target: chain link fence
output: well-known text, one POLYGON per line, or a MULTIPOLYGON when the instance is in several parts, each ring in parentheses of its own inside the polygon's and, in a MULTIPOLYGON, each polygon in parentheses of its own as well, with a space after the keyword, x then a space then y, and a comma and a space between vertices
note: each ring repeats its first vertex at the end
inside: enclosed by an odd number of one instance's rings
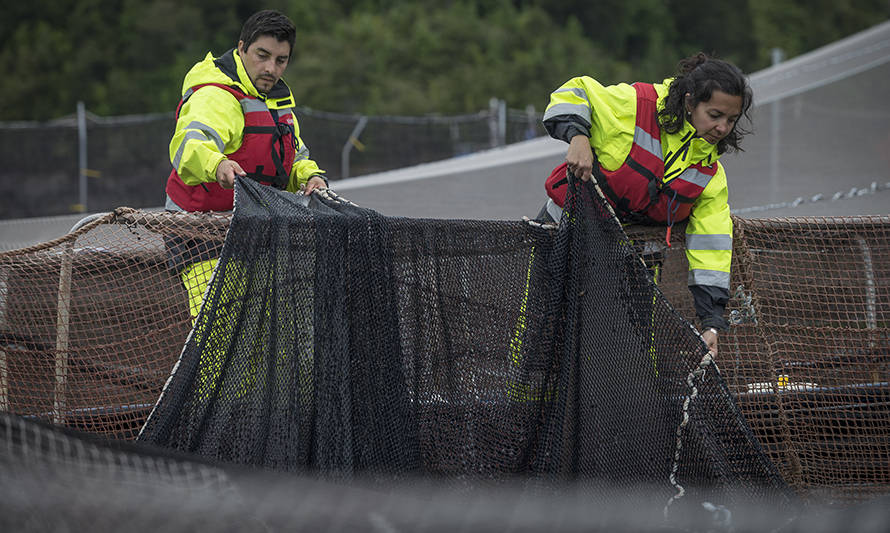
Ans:
MULTIPOLYGON (((4 162, 0 184, 0 219, 59 215, 82 212, 108 211, 120 206, 147 208, 163 206, 165 181, 170 171, 168 146, 175 124, 173 113, 102 117, 81 110, 77 115, 46 122, 0 122, 0 157, 4 162)), ((472 114, 453 116, 363 116, 318 111, 306 108, 296 108, 303 140, 309 146, 312 158, 326 171, 329 181, 459 156, 502 145, 545 135, 540 113, 531 107, 524 110, 507 109, 502 100, 492 99, 489 109, 472 114)))

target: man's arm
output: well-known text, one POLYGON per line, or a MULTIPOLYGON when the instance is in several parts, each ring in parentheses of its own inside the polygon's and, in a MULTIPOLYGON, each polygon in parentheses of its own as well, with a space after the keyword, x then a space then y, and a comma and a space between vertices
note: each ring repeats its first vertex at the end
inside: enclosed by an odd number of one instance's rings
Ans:
POLYGON ((317 188, 323 188, 328 186, 327 181, 324 177, 325 171, 320 169, 315 161, 310 158, 309 147, 301 140, 299 125, 296 116, 293 117, 294 127, 294 133, 297 144, 297 150, 291 171, 289 184, 287 190, 291 192, 296 192, 302 189, 304 194, 308 195, 317 188))
POLYGON ((222 188, 229 189, 234 188, 235 177, 238 176, 244 177, 247 173, 241 168, 239 163, 233 160, 224 159, 220 161, 215 172, 216 180, 222 188))
POLYGON ((169 154, 173 165, 185 185, 197 185, 207 182, 219 181, 225 187, 229 177, 233 180, 235 173, 244 174, 234 161, 228 161, 224 155, 235 151, 240 145, 242 132, 244 125, 243 113, 237 99, 223 89, 207 85, 198 90, 182 105, 174 134, 169 145, 169 154))

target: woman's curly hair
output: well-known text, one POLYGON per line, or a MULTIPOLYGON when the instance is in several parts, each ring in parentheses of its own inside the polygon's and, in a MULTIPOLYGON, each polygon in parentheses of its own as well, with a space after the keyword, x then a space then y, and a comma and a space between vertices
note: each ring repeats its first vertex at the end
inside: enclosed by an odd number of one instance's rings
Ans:
MULTIPOLYGON (((700 52, 679 62, 677 74, 670 86, 662 108, 658 113, 658 122, 662 129, 669 133, 676 133, 683 125, 685 119, 685 95, 690 93, 693 106, 710 100, 714 90, 719 90, 734 96, 741 96, 742 100, 741 112, 745 120, 750 123, 749 111, 753 98, 753 93, 745 76, 739 68, 729 62, 713 58, 700 52)), ((735 125, 729 134, 718 142, 717 149, 720 154, 729 151, 741 151, 740 144, 742 137, 750 132, 739 125, 741 119, 735 125)))

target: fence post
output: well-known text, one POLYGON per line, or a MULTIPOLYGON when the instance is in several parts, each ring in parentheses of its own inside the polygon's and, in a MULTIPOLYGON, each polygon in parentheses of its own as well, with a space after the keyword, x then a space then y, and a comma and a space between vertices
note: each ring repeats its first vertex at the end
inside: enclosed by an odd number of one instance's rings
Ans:
POLYGON ((53 422, 58 425, 64 425, 66 416, 67 402, 70 326, 71 280, 73 267, 74 244, 76 238, 67 242, 61 257, 57 305, 56 342, 56 348, 54 360, 54 381, 53 422))
POLYGON ((506 104, 505 100, 499 100, 498 111, 498 134, 499 146, 506 145, 506 121, 507 115, 506 104))
POLYGON ((79 201, 78 208, 81 213, 86 212, 88 199, 87 194, 87 171, 88 167, 87 154, 87 139, 86 116, 85 106, 83 101, 77 101, 77 108, 78 145, 79 167, 79 201))
MULTIPOLYGON (((779 144, 781 133, 781 101, 780 99, 773 102, 770 107, 771 111, 770 138, 770 202, 777 202, 779 194, 778 183, 779 185, 779 156, 780 158, 779 144)), ((778 65, 784 58, 784 53, 782 49, 774 47, 771 51, 772 66, 778 65)))
POLYGON ((537 137, 537 129, 538 119, 535 107, 531 104, 528 104, 525 109, 527 121, 527 128, 524 136, 524 140, 529 140, 537 137))
MULTIPOLYGON (((877 345, 877 297, 875 273, 870 246, 862 236, 857 235, 855 238, 860 248, 863 259, 863 268, 865 276, 865 303, 866 327, 869 335, 868 346, 869 352, 873 353, 877 345)), ((873 370, 870 377, 873 383, 877 383, 881 381, 880 373, 876 370, 873 370)), ((876 363, 874 368, 878 368, 876 363)))
POLYGON ((359 120, 350 134, 343 146, 341 152, 341 179, 348 178, 350 171, 350 152, 353 146, 360 146, 361 144, 358 139, 359 136, 368 122, 367 116, 361 116, 359 120))
MULTIPOLYGON (((7 357, 7 353, 5 344, 0 344, 0 411, 10 412, 9 393, 9 381, 7 357)), ((8 281, 8 271, 6 267, 0 267, 0 330, 6 330, 6 322, 7 296, 9 292, 8 281)))
POLYGON ((490 145, 491 148, 504 145, 506 138, 506 101, 493 97, 489 100, 489 123, 490 145))

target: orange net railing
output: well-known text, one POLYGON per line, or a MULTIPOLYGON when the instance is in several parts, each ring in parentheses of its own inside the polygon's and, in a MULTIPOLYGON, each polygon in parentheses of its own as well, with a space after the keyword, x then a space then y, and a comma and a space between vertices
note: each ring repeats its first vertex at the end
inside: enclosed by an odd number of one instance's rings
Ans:
MULTIPOLYGON (((890 493, 890 217, 736 219, 729 332, 721 335, 717 365, 755 435, 789 484, 810 501, 849 502, 890 493)), ((189 297, 179 275, 178 258, 202 259, 219 253, 231 216, 152 212, 120 208, 53 242, 0 254, 0 411, 6 411, 124 440, 134 439, 158 398, 190 330, 189 297)), ((695 319, 686 281, 687 271, 681 231, 674 231, 673 247, 667 249, 658 287, 686 319, 695 319)), ((663 242, 663 228, 631 228, 627 235, 636 242, 663 242)))
POLYGON ((62 238, 44 244, 0 254, 0 410, 41 418, 55 423, 123 439, 134 439, 157 399, 191 327, 187 295, 175 269, 169 263, 165 239, 178 238, 183 242, 222 244, 230 216, 154 213, 121 208, 89 223, 62 238))
MULTIPOLYGON (((749 219, 734 217, 734 248, 730 303, 727 308, 731 329, 719 339, 718 367, 751 428, 788 483, 809 501, 858 501, 890 492, 890 216, 872 217, 749 219)), ((695 316, 685 285, 687 264, 681 245, 671 247, 660 286, 687 320, 695 316)), ((640 229, 638 236, 653 238, 657 231, 640 229)))

